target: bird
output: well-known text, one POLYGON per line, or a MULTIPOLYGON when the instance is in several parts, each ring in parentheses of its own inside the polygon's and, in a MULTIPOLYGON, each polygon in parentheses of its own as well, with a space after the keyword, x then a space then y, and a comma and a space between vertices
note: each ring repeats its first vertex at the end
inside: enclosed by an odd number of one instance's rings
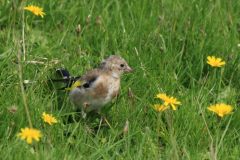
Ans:
POLYGON ((54 82, 62 82, 67 83, 67 86, 60 89, 70 90, 70 99, 77 108, 77 110, 81 110, 83 119, 87 118, 86 117, 86 113, 94 110, 97 114, 99 109, 100 109, 113 100, 117 95, 119 91, 120 87, 120 79, 121 75, 125 72, 134 72, 130 67, 126 61, 121 57, 116 55, 112 55, 102 60, 99 67, 92 70, 80 77, 71 77, 68 71, 62 68, 59 69, 55 68, 57 72, 63 76, 63 79, 50 79, 54 82))

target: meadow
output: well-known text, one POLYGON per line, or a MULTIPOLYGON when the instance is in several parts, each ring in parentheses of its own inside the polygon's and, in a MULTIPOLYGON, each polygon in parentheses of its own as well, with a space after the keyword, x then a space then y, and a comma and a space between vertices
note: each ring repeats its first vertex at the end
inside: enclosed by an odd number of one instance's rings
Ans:
POLYGON ((70 0, 14 1, 0 0, 0 7, 0 114, 0 159, 146 159, 192 159, 196 160, 211 159, 240 159, 240 130, 239 112, 240 69, 240 38, 240 5, 239 1, 225 0, 143 0, 139 1, 121 0, 87 0, 78 1, 70 0), (65 84, 53 83, 49 79, 58 77, 54 68, 62 67, 67 69, 73 76, 81 76, 93 68, 97 68, 102 60, 111 55, 117 55, 123 57, 135 73, 125 73, 121 78, 121 85, 119 96, 100 110, 100 114, 105 117, 107 121, 92 113, 88 113, 85 122, 81 117, 81 113, 77 112, 75 106, 70 102, 68 92, 59 90, 65 84), (152 107, 156 104, 164 104, 163 100, 155 97, 159 94, 164 94, 175 97, 182 105, 176 105, 176 111, 171 106, 163 112, 158 112, 152 107), (29 144, 18 136, 22 128, 31 127, 40 131, 42 135, 39 141, 34 140, 29 144), (221 117, 206 108, 218 104, 224 104, 229 105, 233 108, 232 112, 221 117), (215 56, 226 63, 220 67, 214 67, 208 64, 207 56, 215 56), (23 8, 33 5, 43 9, 45 16, 37 15, 23 8), (56 118, 57 123, 47 124, 42 117, 44 112, 56 118), (129 87, 133 96, 129 95, 129 87))

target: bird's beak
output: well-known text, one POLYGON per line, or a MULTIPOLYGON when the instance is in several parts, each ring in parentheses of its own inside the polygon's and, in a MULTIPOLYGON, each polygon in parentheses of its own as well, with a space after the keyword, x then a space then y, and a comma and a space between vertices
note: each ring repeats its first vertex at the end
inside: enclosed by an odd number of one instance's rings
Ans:
POLYGON ((134 72, 128 65, 125 71, 128 72, 132 72, 133 73, 134 72))

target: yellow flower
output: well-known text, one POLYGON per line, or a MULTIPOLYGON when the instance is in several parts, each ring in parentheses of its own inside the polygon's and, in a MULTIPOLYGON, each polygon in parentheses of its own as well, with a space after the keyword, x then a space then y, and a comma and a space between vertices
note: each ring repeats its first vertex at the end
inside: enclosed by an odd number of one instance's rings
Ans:
POLYGON ((174 111, 175 109, 176 111, 176 108, 174 104, 178 104, 181 105, 181 102, 177 101, 177 99, 173 97, 169 97, 165 94, 158 94, 157 97, 154 98, 159 98, 163 100, 164 100, 164 105, 167 106, 168 106, 170 103, 174 111))
POLYGON ((45 122, 50 123, 48 124, 52 125, 52 123, 57 123, 57 120, 53 117, 51 116, 53 115, 46 114, 44 111, 43 113, 43 117, 41 118, 43 118, 45 122))
POLYGON ((220 66, 225 65, 225 61, 221 62, 222 59, 220 58, 215 59, 215 56, 210 57, 209 55, 207 58, 208 59, 207 63, 211 65, 213 67, 222 67, 220 66))
POLYGON ((156 110, 157 112, 161 112, 160 113, 169 108, 168 106, 158 104, 154 104, 154 108, 153 106, 154 110, 156 110))
POLYGON ((33 129, 29 129, 27 126, 24 130, 22 127, 21 132, 22 133, 18 133, 17 136, 21 136, 21 138, 19 139, 23 140, 27 138, 27 143, 30 144, 32 143, 32 140, 33 138, 37 141, 41 140, 38 138, 42 137, 42 136, 39 130, 33 129))
POLYGON ((38 15, 40 15, 43 19, 44 15, 46 15, 43 11, 42 13, 43 8, 36 7, 32 5, 27 7, 26 7, 23 9, 31 11, 33 14, 38 15))
POLYGON ((217 114, 219 115, 217 116, 223 117, 225 115, 232 113, 233 107, 232 109, 231 105, 227 105, 222 103, 223 104, 210 105, 210 107, 207 107, 207 109, 216 113, 217 114))

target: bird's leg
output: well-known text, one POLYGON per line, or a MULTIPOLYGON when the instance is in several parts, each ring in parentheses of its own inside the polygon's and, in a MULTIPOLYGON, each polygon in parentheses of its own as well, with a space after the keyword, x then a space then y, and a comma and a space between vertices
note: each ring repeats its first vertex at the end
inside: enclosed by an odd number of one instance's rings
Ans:
POLYGON ((86 112, 88 112, 89 106, 92 104, 88 103, 85 103, 83 104, 84 108, 82 108, 82 116, 85 122, 86 115, 86 112))
POLYGON ((95 113, 101 117, 101 120, 104 120, 109 126, 111 129, 111 126, 109 122, 108 123, 107 119, 102 116, 98 113, 98 110, 95 110, 95 113))
MULTIPOLYGON (((84 112, 84 108, 77 108, 76 112, 80 113, 81 114, 80 118, 81 116, 84 121, 85 121, 86 117, 86 113, 84 112)), ((79 115, 79 114, 78 113, 78 115, 79 115)))
POLYGON ((99 116, 100 116, 102 120, 107 120, 97 112, 100 110, 96 109, 98 110, 95 110, 95 113, 99 116))
POLYGON ((86 117, 86 113, 84 111, 84 107, 82 110, 82 117, 85 122, 86 117))

